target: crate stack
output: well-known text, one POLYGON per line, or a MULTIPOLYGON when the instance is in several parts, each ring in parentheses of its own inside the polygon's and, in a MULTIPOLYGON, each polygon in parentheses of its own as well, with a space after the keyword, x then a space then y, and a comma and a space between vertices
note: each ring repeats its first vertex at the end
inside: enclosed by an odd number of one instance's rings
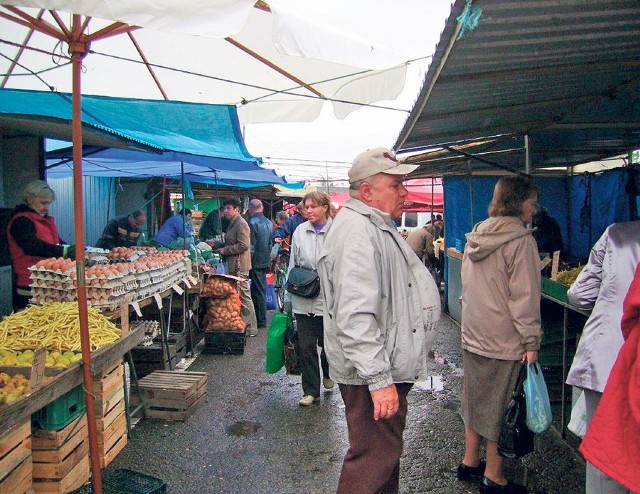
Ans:
POLYGON ((244 353, 246 338, 245 332, 246 326, 240 315, 242 307, 237 287, 238 279, 234 277, 222 275, 209 275, 203 284, 200 296, 204 301, 206 310, 202 324, 205 330, 204 336, 205 344, 202 352, 212 354, 225 354, 240 355, 244 353))
POLYGON ((208 373, 200 372, 166 371, 155 371, 138 381, 137 386, 132 384, 131 399, 131 405, 139 405, 139 400, 137 391, 138 387, 145 405, 145 417, 169 420, 184 421, 191 416, 198 406, 206 400, 208 373))
POLYGON ((106 468, 123 448, 127 443, 127 426, 125 409, 124 368, 123 362, 119 359, 93 378, 93 392, 95 399, 95 410, 97 419, 98 441, 101 468, 106 468))
POLYGON ((89 444, 86 414, 84 412, 59 430, 37 429, 33 431, 32 443, 33 455, 33 488, 36 493, 66 494, 82 486, 90 477, 89 444))
POLYGON ((29 494, 33 493, 32 484, 33 468, 31 442, 31 422, 28 420, 14 426, 0 436, 0 493, 23 494, 29 494))

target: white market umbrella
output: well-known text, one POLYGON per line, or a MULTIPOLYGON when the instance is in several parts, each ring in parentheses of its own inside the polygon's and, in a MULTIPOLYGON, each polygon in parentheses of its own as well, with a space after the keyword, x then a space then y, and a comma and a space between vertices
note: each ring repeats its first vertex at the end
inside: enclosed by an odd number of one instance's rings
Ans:
POLYGON ((441 22, 442 15, 434 13, 421 0, 402 0, 391 5, 386 0, 353 1, 273 0, 267 4, 250 0, 186 0, 182 2, 139 0, 84 1, 56 0, 8 0, 0 13, 0 60, 0 87, 71 92, 68 66, 70 62, 66 44, 39 30, 29 33, 32 22, 5 5, 12 4, 35 19, 39 17, 58 31, 60 23, 70 24, 70 12, 92 17, 83 31, 90 39, 89 54, 82 62, 83 94, 173 100, 237 105, 241 124, 286 121, 312 121, 319 115, 325 101, 334 101, 334 113, 341 119, 362 106, 396 98, 404 88, 407 62, 432 53, 435 43, 431 37, 423 35, 430 21, 441 22), (123 22, 114 35, 103 36, 100 30, 112 24, 112 20, 123 22), (57 20, 49 9, 55 9, 57 20))

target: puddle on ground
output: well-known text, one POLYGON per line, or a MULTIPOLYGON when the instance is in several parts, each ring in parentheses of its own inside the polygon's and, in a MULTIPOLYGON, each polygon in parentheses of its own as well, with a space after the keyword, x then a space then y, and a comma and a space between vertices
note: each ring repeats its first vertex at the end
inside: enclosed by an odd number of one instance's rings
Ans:
POLYGON ((421 391, 443 391, 444 385, 441 375, 435 375, 433 376, 428 376, 426 380, 420 381, 414 383, 414 389, 417 389, 421 391))
POLYGON ((257 422, 241 420, 234 423, 226 428, 225 432, 229 435, 240 437, 248 436, 257 432, 260 426, 257 422))

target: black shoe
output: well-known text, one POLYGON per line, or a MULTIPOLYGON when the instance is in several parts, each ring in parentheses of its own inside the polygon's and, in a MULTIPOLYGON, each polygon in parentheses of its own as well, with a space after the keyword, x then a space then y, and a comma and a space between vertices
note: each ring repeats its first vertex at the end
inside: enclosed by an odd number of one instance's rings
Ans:
POLYGON ((480 485, 479 492, 482 494, 528 494, 529 492, 525 486, 508 481, 507 485, 501 485, 494 482, 486 477, 483 476, 480 485))
POLYGON ((474 467, 467 466, 463 463, 460 463, 457 468, 457 476, 458 480, 466 481, 473 480, 479 480, 484 474, 485 469, 486 465, 485 461, 480 461, 478 466, 474 467))

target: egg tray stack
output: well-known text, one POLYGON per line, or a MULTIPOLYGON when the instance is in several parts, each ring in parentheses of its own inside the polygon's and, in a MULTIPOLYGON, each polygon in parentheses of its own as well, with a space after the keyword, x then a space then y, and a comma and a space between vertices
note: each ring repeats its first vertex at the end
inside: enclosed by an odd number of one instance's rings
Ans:
MULTIPOLYGON (((29 268, 31 272, 31 282, 30 286, 33 294, 33 302, 40 304, 44 303, 73 301, 77 300, 77 282, 75 278, 75 269, 70 269, 63 271, 59 269, 53 270, 33 266, 29 268)), ((122 271, 115 273, 88 274, 85 279, 87 288, 87 298, 90 305, 112 308, 116 308, 123 297, 132 290, 136 289, 135 277, 127 271, 122 271)))
POLYGON ((187 266, 188 258, 184 258, 187 260, 179 260, 168 264, 163 267, 159 267, 149 268, 145 271, 136 271, 135 275, 137 298, 140 299, 148 297, 156 293, 162 292, 170 288, 174 285, 184 280, 188 273, 187 266))

